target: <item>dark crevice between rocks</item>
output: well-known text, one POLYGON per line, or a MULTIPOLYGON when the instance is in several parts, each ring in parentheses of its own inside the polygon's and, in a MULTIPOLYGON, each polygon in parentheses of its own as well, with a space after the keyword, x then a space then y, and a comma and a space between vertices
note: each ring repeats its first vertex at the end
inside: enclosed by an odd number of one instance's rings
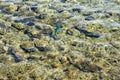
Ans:
POLYGON ((8 54, 11 55, 16 63, 19 62, 24 61, 22 59, 18 58, 19 57, 15 55, 17 54, 14 53, 16 53, 13 47, 9 47, 8 50, 8 54))
POLYGON ((100 36, 100 34, 95 33, 87 31, 88 30, 81 29, 76 27, 74 28, 80 31, 80 32, 86 34, 84 35, 90 37, 95 38, 99 38, 100 36))

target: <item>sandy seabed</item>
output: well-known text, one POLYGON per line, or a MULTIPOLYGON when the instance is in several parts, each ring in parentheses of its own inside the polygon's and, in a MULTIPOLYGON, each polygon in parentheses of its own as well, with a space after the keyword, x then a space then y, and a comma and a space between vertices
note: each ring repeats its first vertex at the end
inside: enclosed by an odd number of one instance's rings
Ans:
POLYGON ((0 80, 120 80, 120 0, 0 0, 0 80))

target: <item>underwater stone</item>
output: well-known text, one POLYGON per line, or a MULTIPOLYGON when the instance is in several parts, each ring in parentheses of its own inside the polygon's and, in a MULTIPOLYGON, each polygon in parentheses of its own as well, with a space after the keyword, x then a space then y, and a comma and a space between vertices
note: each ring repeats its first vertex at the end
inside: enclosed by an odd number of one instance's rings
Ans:
POLYGON ((29 26, 34 26, 35 25, 33 21, 32 23, 31 21, 26 24, 29 26))
POLYGON ((24 11, 28 11, 29 10, 29 6, 25 5, 21 6, 20 5, 18 10, 21 12, 24 11))
POLYGON ((24 42, 20 45, 20 49, 21 48, 26 52, 35 52, 36 50, 34 46, 34 43, 32 42, 24 42))
POLYGON ((58 50, 60 51, 64 51, 66 49, 62 46, 58 46, 58 50))
POLYGON ((25 48, 20 47, 26 52, 35 52, 37 50, 33 47, 25 48))
POLYGON ((56 10, 58 13, 62 13, 64 10, 56 10))
POLYGON ((24 31, 24 34, 27 34, 32 41, 34 38, 41 38, 42 34, 41 36, 41 32, 37 31, 35 28, 35 26, 32 26, 30 27, 24 31))
POLYGON ((73 31, 70 29, 69 28, 66 32, 66 34, 71 35, 73 35, 73 31))
POLYGON ((47 16, 47 14, 41 14, 35 17, 38 19, 45 19, 47 16))
POLYGON ((76 41, 74 41, 70 44, 73 46, 77 46, 79 43, 76 41))
POLYGON ((105 18, 110 18, 110 15, 106 13, 105 14, 105 18))
POLYGON ((36 12, 37 8, 37 6, 32 6, 31 9, 32 11, 36 12))
POLYGON ((1 29, 0 30, 0 35, 4 35, 5 34, 5 30, 1 29))
POLYGON ((51 28, 47 29, 43 29, 42 32, 43 34, 52 35, 52 31, 53 32, 51 28))
POLYGON ((32 12, 30 12, 25 16, 36 16, 36 13, 32 12))
POLYGON ((50 26, 44 25, 46 26, 41 26, 38 28, 43 30, 42 31, 43 34, 52 35, 53 30, 52 29, 50 26))
POLYGON ((23 24, 21 23, 12 23, 11 25, 15 28, 19 30, 23 30, 25 28, 23 24))
POLYGON ((77 27, 74 28, 80 31, 80 32, 85 34, 85 36, 96 38, 99 38, 100 36, 101 35, 96 33, 90 32, 88 31, 81 28, 81 29, 77 27))
POLYGON ((120 29, 119 27, 111 27, 113 28, 109 31, 112 32, 117 32, 118 31, 119 33, 120 29))
POLYGON ((85 12, 81 12, 83 16, 88 16, 92 15, 92 12, 83 11, 85 12))
POLYGON ((50 48, 45 46, 35 46, 39 51, 46 52, 50 51, 50 48))
MULTIPOLYGON (((9 63, 13 61, 11 59, 10 61, 10 57, 3 54, 0 54, 0 64, 9 64, 9 63)), ((1 75, 0 78, 1 80, 1 75)), ((3 78, 3 80, 4 80, 4 79, 3 78)))
POLYGON ((113 41, 109 43, 114 47, 118 49, 120 49, 120 42, 116 41, 113 41))
POLYGON ((15 12, 18 8, 18 6, 17 5, 9 4, 11 5, 7 5, 5 8, 5 10, 12 12, 15 12))
POLYGON ((103 70, 102 69, 102 68, 94 64, 89 63, 91 62, 85 61, 81 61, 83 62, 78 62, 75 64, 73 65, 81 71, 86 72, 95 72, 103 70))
POLYGON ((53 36, 51 37, 55 40, 60 40, 60 38, 55 36, 53 36))
POLYGON ((64 45, 58 45, 58 50, 66 53, 70 51, 70 48, 68 46, 64 45))
POLYGON ((61 56, 60 59, 59 59, 62 64, 69 62, 68 61, 67 57, 65 56, 61 56))
POLYGON ((97 10, 96 12, 98 13, 102 13, 102 10, 97 10))
POLYGON ((35 33, 33 34, 32 32, 32 37, 35 38, 41 39, 40 38, 42 37, 41 33, 37 32, 39 33, 35 33))
POLYGON ((40 51, 45 52, 51 51, 51 50, 50 46, 49 46, 47 41, 41 40, 35 40, 34 43, 35 47, 40 51))
POLYGON ((90 16, 86 16, 85 19, 85 20, 89 21, 94 20, 94 17, 90 16))
POLYGON ((27 17, 21 20, 25 21, 22 23, 30 22, 34 22, 35 20, 35 18, 33 17, 27 17))
POLYGON ((59 63, 61 62, 55 61, 53 62, 52 63, 52 67, 57 68, 57 67, 61 67, 62 65, 59 63))
POLYGON ((6 28, 6 27, 5 23, 1 21, 0 24, 0 28, 6 28))
POLYGON ((15 23, 27 23, 22 19, 18 20, 14 20, 15 23))
POLYGON ((19 16, 19 14, 15 13, 12 15, 15 17, 19 16))
POLYGON ((2 10, 3 15, 4 14, 8 14, 8 15, 12 13, 6 10, 2 10))
POLYGON ((11 55, 15 62, 20 62, 24 60, 16 55, 17 51, 17 49, 16 51, 14 47, 9 47, 8 50, 8 54, 11 55))
POLYGON ((2 54, 6 52, 6 51, 3 46, 0 46, 0 54, 2 54))
POLYGON ((0 35, 3 35, 10 31, 11 30, 7 27, 10 26, 12 25, 6 22, 7 23, 2 22, 4 23, 0 22, 0 35))
POLYGON ((36 28, 40 30, 43 30, 44 28, 44 26, 42 25, 35 25, 35 29, 36 28))
POLYGON ((28 57, 27 58, 28 61, 38 60, 38 58, 34 56, 30 56, 28 57))
POLYGON ((81 12, 81 9, 79 8, 73 8, 72 10, 73 12, 78 11, 76 12, 81 12))

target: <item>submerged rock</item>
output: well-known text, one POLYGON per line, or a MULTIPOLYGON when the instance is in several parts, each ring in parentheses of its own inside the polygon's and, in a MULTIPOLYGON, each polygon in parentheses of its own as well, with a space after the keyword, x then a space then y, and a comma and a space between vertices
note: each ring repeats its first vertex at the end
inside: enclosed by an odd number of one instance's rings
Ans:
POLYGON ((53 32, 51 28, 47 28, 49 29, 43 29, 42 32, 43 34, 52 35, 52 31, 53 32))
POLYGON ((36 50, 34 46, 34 43, 32 42, 24 42, 20 45, 20 49, 21 48, 26 52, 35 52, 36 50))
POLYGON ((9 4, 11 5, 7 5, 5 8, 5 10, 9 11, 10 12, 15 12, 18 8, 18 6, 13 4, 9 4))
POLYGON ((94 64, 89 63, 91 62, 84 61, 82 62, 79 63, 79 62, 74 65, 74 66, 80 70, 80 71, 87 72, 95 72, 103 70, 102 69, 102 68, 94 64))
POLYGON ((36 12, 37 8, 37 6, 32 6, 31 9, 32 11, 36 12))
POLYGON ((0 45, 0 54, 3 54, 7 52, 5 48, 4 47, 0 45))
POLYGON ((48 42, 40 40, 36 40, 34 43, 35 47, 40 51, 45 52, 51 51, 51 49, 49 45, 48 46, 48 42))
POLYGON ((5 30, 0 28, 0 35, 4 35, 6 32, 5 30))
POLYGON ((36 38, 40 39, 42 36, 41 32, 37 30, 36 30, 35 26, 31 26, 27 28, 24 32, 24 34, 28 35, 31 40, 34 40, 32 39, 36 38))
POLYGON ((15 62, 20 62, 24 60, 15 54, 18 52, 12 47, 9 47, 8 50, 8 54, 12 56, 15 62))
POLYGON ((76 30, 77 28, 80 32, 85 34, 85 36, 96 38, 98 38, 102 35, 94 33, 93 33, 83 29, 78 29, 76 26, 76 30))
POLYGON ((81 12, 81 8, 73 8, 72 11, 75 12, 77 11, 79 14, 81 12))
POLYGON ((35 17, 38 19, 45 19, 47 16, 47 14, 41 14, 35 17))
POLYGON ((69 28, 66 32, 66 34, 71 35, 73 35, 73 31, 70 29, 69 28))
POLYGON ((46 52, 50 51, 50 48, 45 46, 37 46, 36 44, 36 47, 39 51, 46 52))
POLYGON ((32 22, 28 22, 27 25, 29 26, 33 26, 36 25, 32 22))
POLYGON ((89 21, 94 20, 94 17, 90 16, 86 16, 85 19, 85 20, 89 21))
POLYGON ((12 23, 12 26, 18 30, 24 30, 25 27, 24 24, 20 23, 12 23))
POLYGON ((114 47, 118 49, 120 49, 120 42, 118 41, 113 41, 109 43, 114 47))

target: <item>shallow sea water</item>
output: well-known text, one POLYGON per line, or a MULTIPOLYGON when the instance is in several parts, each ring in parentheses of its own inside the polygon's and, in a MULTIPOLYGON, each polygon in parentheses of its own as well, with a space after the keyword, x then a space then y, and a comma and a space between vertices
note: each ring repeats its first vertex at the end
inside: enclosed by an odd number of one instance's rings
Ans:
POLYGON ((120 0, 0 0, 0 80, 119 80, 120 78, 120 20, 120 0))

